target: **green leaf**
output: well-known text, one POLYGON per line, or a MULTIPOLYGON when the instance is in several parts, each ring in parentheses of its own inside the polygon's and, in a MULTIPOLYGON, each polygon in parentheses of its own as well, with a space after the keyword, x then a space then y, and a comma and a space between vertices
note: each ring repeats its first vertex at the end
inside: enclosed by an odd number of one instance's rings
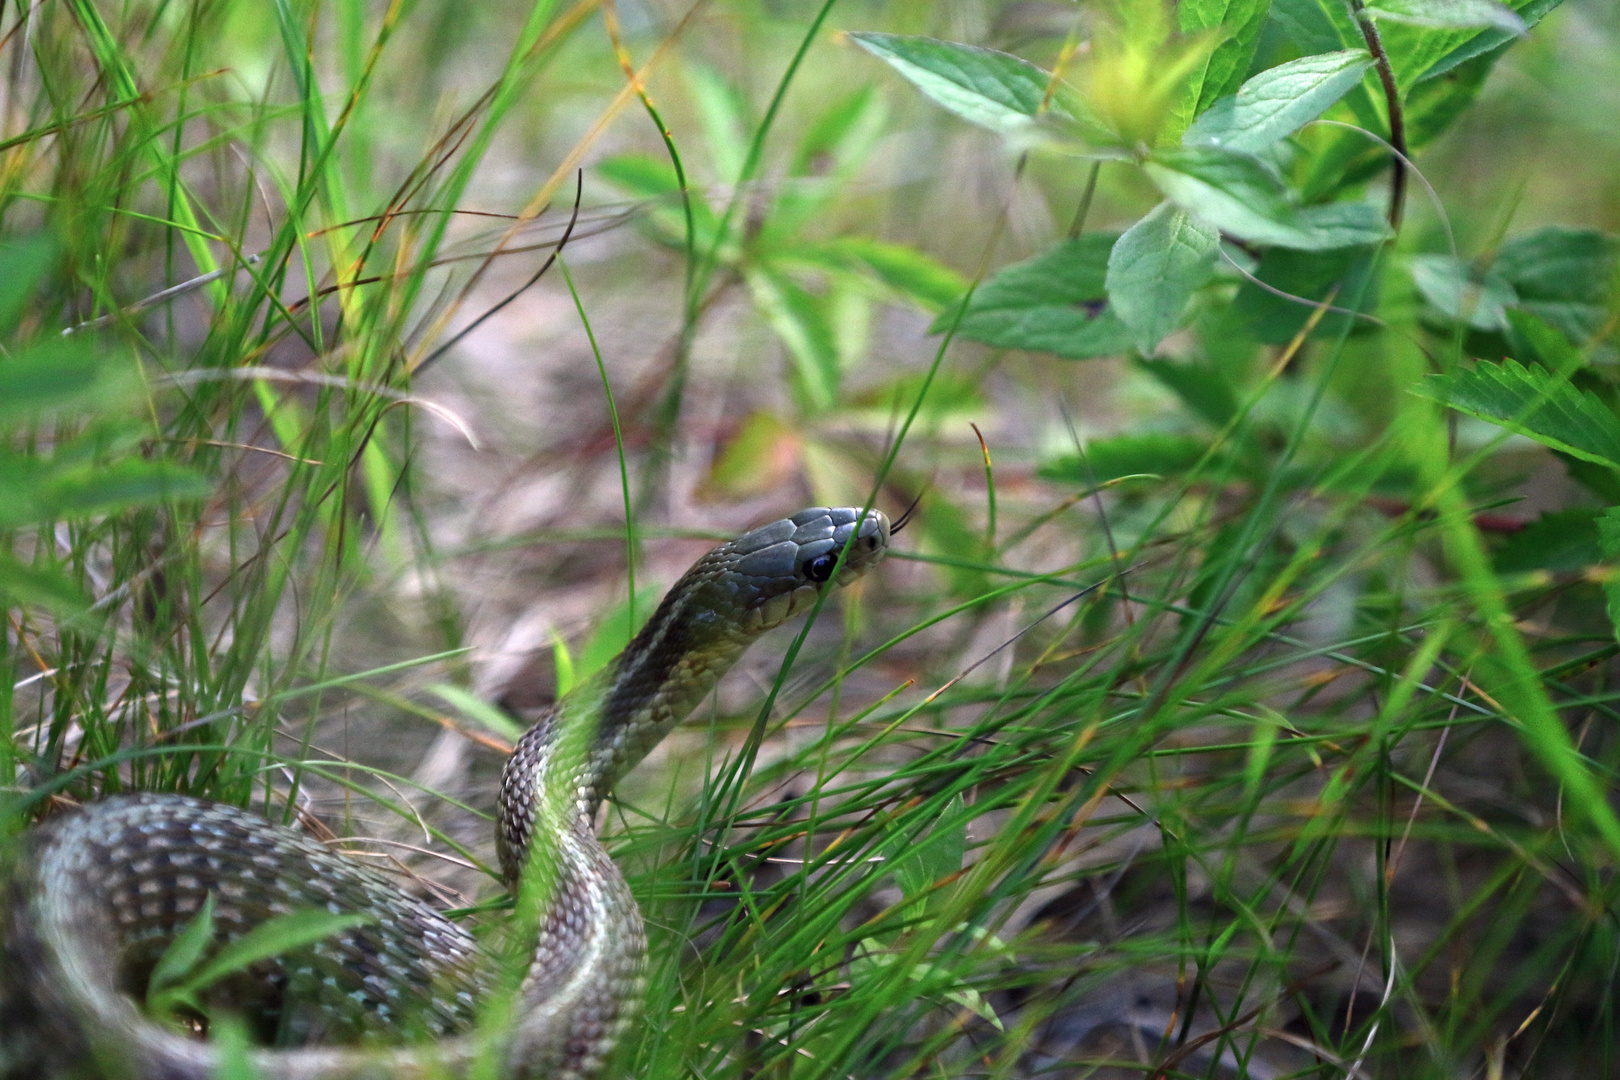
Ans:
MULTIPOLYGON (((1499 55, 1504 48, 1523 35, 1519 32, 1500 29, 1487 29, 1468 38, 1432 60, 1412 81, 1417 84, 1431 81, 1463 64, 1494 52, 1499 55)), ((1526 27, 1534 27, 1548 13, 1560 5, 1563 0, 1523 0, 1510 5, 1526 27)))
POLYGON ((1191 125, 1181 141, 1187 146, 1207 146, 1252 153, 1264 150, 1318 117, 1360 81, 1373 62, 1367 51, 1356 49, 1305 57, 1267 70, 1247 80, 1235 95, 1220 98, 1191 125))
POLYGON ((1143 166, 1167 198, 1224 232, 1250 241, 1303 250, 1325 250, 1378 243, 1389 235, 1388 226, 1378 208, 1362 202, 1343 202, 1304 207, 1295 206, 1280 178, 1255 157, 1207 147, 1161 150, 1143 166))
POLYGON ((722 183, 735 183, 740 177, 747 153, 750 127, 746 117, 746 107, 742 95, 716 71, 704 64, 690 64, 686 73, 709 149, 715 177, 722 183))
POLYGON ((627 601, 618 605, 598 624, 581 652, 576 664, 576 685, 581 684, 606 667, 630 642, 634 636, 651 617, 659 604, 661 592, 657 588, 648 586, 637 589, 634 606, 627 601))
POLYGON ((1191 80, 1190 90, 1196 93, 1191 115, 1209 107, 1211 103, 1237 88, 1251 64, 1271 5, 1271 0, 1183 0, 1177 5, 1179 25, 1183 33, 1189 35, 1218 29, 1222 34, 1204 63, 1202 73, 1191 80))
POLYGON ((1214 366, 1204 363, 1186 363, 1169 360, 1141 359, 1138 364, 1179 397, 1191 411, 1217 428, 1223 427, 1236 413, 1238 406, 1237 395, 1228 379, 1214 366))
MULTIPOLYGON (((527 727, 504 710, 462 687, 453 684, 437 683, 429 686, 428 690, 468 719, 472 720, 500 737, 514 743, 524 734, 527 727)), ((567 692, 559 688, 558 697, 567 692)))
POLYGON ((1497 573, 1521 573, 1537 570, 1557 572, 1578 572, 1602 560, 1596 523, 1598 511, 1592 508, 1578 507, 1542 514, 1538 519, 1512 535, 1495 551, 1492 561, 1497 573))
MULTIPOLYGON (((1038 256, 1002 269, 974 292, 957 331, 961 336, 999 347, 1049 352, 1064 358, 1081 359, 1120 354, 1130 347, 1130 332, 1108 304, 1106 282, 1109 254, 1118 236, 1112 233, 1089 233, 1062 242, 1038 256)), ((955 319, 959 303, 937 317, 930 331, 937 333, 947 330, 955 319)))
POLYGON ((56 263, 58 246, 49 234, 37 234, 33 236, 16 239, 0 245, 0 334, 8 334, 15 328, 30 294, 39 280, 56 263))
POLYGON ((42 490, 42 502, 63 517, 108 513, 136 506, 165 501, 208 498, 213 488, 212 480, 196 471, 170 462, 126 459, 107 464, 88 464, 49 474, 42 490))
MULTIPOLYGON (((1248 323, 1259 342, 1278 345, 1290 341, 1313 315, 1313 305, 1331 296, 1333 306, 1349 309, 1359 306, 1359 310, 1370 313, 1377 305, 1376 279, 1369 288, 1365 278, 1375 268, 1377 248, 1357 247, 1315 253, 1274 247, 1266 251, 1253 275, 1277 293, 1245 280, 1234 301, 1232 311, 1248 323)), ((1371 325, 1334 312, 1325 313, 1312 332, 1312 338, 1334 338, 1350 329, 1371 325)))
POLYGON ((320 909, 304 909, 271 917, 220 949, 216 955, 198 968, 171 993, 195 994, 223 978, 245 969, 255 963, 291 952, 373 921, 369 914, 352 912, 335 914, 320 909))
POLYGON ((159 958, 148 979, 147 994, 149 1000, 159 992, 179 983, 196 968, 213 937, 215 897, 210 891, 196 913, 173 939, 159 958))
POLYGON ((1620 238, 1595 230, 1554 226, 1510 238, 1499 248, 1493 271, 1512 286, 1519 299, 1518 306, 1562 331, 1572 342, 1584 345, 1603 328, 1608 318, 1617 260, 1620 255, 1620 238))
POLYGON ((88 609, 92 601, 82 588, 59 568, 52 565, 27 565, 4 551, 0 551, 0 606, 34 605, 65 615, 79 614, 88 609))
POLYGON ((1115 436, 1086 443, 1084 456, 1074 453, 1064 453, 1042 462, 1036 474, 1043 479, 1089 487, 1127 476, 1150 475, 1165 477, 1184 473, 1202 459, 1209 447, 1205 441, 1189 436, 1167 433, 1148 433, 1115 436))
POLYGON ((70 408, 89 408, 107 403, 125 383, 107 370, 107 365, 93 342, 81 337, 52 337, 9 356, 0 357, 0 424, 21 420, 43 411, 70 408))
MULTIPOLYGON (((1620 507, 1612 507, 1601 514, 1596 521, 1600 549, 1605 559, 1612 563, 1620 561, 1620 507)), ((1612 574, 1604 583, 1607 612, 1618 639, 1620 639, 1620 575, 1612 574)))
POLYGON ((1534 359, 1556 372, 1566 375, 1585 363, 1584 355, 1559 331, 1543 319, 1525 310, 1513 309, 1505 312, 1508 325, 1507 339, 1510 345, 1510 353, 1522 362, 1534 359))
POLYGON ((1217 232, 1166 201, 1125 232, 1112 247, 1108 262, 1105 283, 1112 309, 1130 330, 1136 348, 1143 353, 1152 353, 1163 338, 1177 327, 1193 293, 1207 281, 1213 270, 1219 239, 1217 232))
POLYGON ((934 889, 936 883, 961 871, 966 847, 966 818, 962 796, 958 794, 947 803, 930 829, 922 836, 909 843, 891 863, 892 870, 904 896, 908 899, 924 898, 925 910, 937 910, 948 898, 948 890, 934 889))
POLYGON ((1519 36, 1526 35, 1528 28, 1524 20, 1512 9, 1497 0, 1378 0, 1375 4, 1368 6, 1366 10, 1377 18, 1427 28, 1457 28, 1488 27, 1519 36))
POLYGON ((1498 364, 1484 363, 1447 375, 1429 376, 1412 391, 1464 413, 1483 419, 1580 459, 1620 469, 1620 420, 1597 395, 1580 389, 1541 367, 1526 367, 1510 359, 1498 364))
POLYGON ((860 237, 841 237, 823 245, 838 257, 859 266, 896 293, 928 311, 937 313, 963 294, 969 283, 961 274, 908 246, 860 237))
POLYGON ((836 404, 841 374, 837 342, 821 301, 785 275, 761 267, 746 272, 746 280, 755 304, 787 349, 794 362, 795 384, 805 408, 815 412, 824 412, 836 404))
POLYGON ((1496 331, 1506 329, 1506 308, 1517 303, 1519 298, 1513 286, 1494 268, 1481 273, 1475 265, 1450 255, 1429 254, 1414 256, 1410 264, 1414 282, 1425 300, 1448 317, 1479 330, 1496 331))
POLYGON ((850 38, 873 55, 885 61, 932 100, 963 119, 1004 136, 1027 136, 1036 130, 1036 116, 1044 111, 1067 112, 1055 101, 1047 100, 1054 77, 1034 64, 1004 52, 926 37, 861 32, 849 34, 850 38))

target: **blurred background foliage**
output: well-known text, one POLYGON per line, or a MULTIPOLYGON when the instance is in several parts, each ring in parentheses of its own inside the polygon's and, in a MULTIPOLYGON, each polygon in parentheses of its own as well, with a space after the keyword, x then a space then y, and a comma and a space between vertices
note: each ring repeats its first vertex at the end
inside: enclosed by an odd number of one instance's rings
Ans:
POLYGON ((450 3, 439 0, 12 0, 0 15, 0 658, 0 845, 39 816, 123 788, 184 790, 326 824, 455 907, 490 895, 492 782, 521 713, 606 662, 704 543, 812 502, 920 508, 891 561, 813 626, 800 653, 775 636, 624 786, 604 822, 654 936, 649 1015, 617 1066, 636 1076, 1616 1076, 1616 613, 1620 611, 1620 389, 1615 286, 1620 173, 1620 10, 1606 0, 1396 0, 1353 8, 1336 0, 952 0, 450 3), (1356 14, 1379 28, 1412 162, 1401 213, 1391 214, 1390 100, 1356 14))

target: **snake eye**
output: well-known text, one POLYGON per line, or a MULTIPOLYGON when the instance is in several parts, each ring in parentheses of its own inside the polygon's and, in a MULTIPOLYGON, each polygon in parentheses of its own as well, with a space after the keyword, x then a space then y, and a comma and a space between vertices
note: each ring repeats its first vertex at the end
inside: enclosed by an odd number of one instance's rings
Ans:
POLYGON ((819 583, 826 582, 832 575, 837 559, 836 554, 830 553, 818 557, 807 563, 802 571, 810 581, 819 583))

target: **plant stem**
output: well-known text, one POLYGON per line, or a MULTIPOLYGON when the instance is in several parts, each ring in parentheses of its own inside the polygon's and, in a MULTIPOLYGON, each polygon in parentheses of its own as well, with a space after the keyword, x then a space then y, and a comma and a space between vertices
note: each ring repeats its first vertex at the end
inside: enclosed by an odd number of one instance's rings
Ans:
POLYGON ((1363 0, 1346 0, 1373 59, 1385 96, 1389 126, 1389 140, 1393 151, 1391 165, 1391 192, 1388 218, 1391 228, 1398 231, 1402 220, 1407 182, 1407 167, 1408 155, 1405 134, 1404 116, 1398 87, 1388 55, 1384 48, 1376 23, 1366 11, 1363 0))

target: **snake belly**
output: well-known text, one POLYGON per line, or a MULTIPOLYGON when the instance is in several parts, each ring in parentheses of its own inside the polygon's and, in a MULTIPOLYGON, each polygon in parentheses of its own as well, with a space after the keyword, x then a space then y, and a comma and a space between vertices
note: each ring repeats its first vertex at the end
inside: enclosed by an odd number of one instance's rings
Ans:
POLYGON ((642 917, 621 874, 594 833, 596 811, 614 783, 689 713, 756 637, 812 605, 821 591, 855 581, 886 553, 889 521, 878 511, 814 507, 744 534, 706 553, 671 589, 642 631, 610 665, 539 715, 504 766, 498 800, 497 848, 507 885, 537 912, 534 945, 524 958, 512 1013, 496 1041, 480 1040, 471 1030, 501 979, 502 965, 462 928, 370 867, 339 855, 307 835, 232 806, 171 794, 122 794, 49 819, 14 844, 0 878, 0 1076, 9 1080, 107 1077, 134 1080, 206 1080, 220 1063, 215 1046, 149 1019, 138 1005, 152 967, 212 895, 215 947, 237 939, 272 916, 310 908, 363 916, 361 924, 222 980, 204 998, 205 1007, 243 1015, 257 1044, 249 1060, 265 1080, 458 1076, 489 1055, 504 1076, 581 1080, 595 1077, 639 1008, 645 951, 642 917))

